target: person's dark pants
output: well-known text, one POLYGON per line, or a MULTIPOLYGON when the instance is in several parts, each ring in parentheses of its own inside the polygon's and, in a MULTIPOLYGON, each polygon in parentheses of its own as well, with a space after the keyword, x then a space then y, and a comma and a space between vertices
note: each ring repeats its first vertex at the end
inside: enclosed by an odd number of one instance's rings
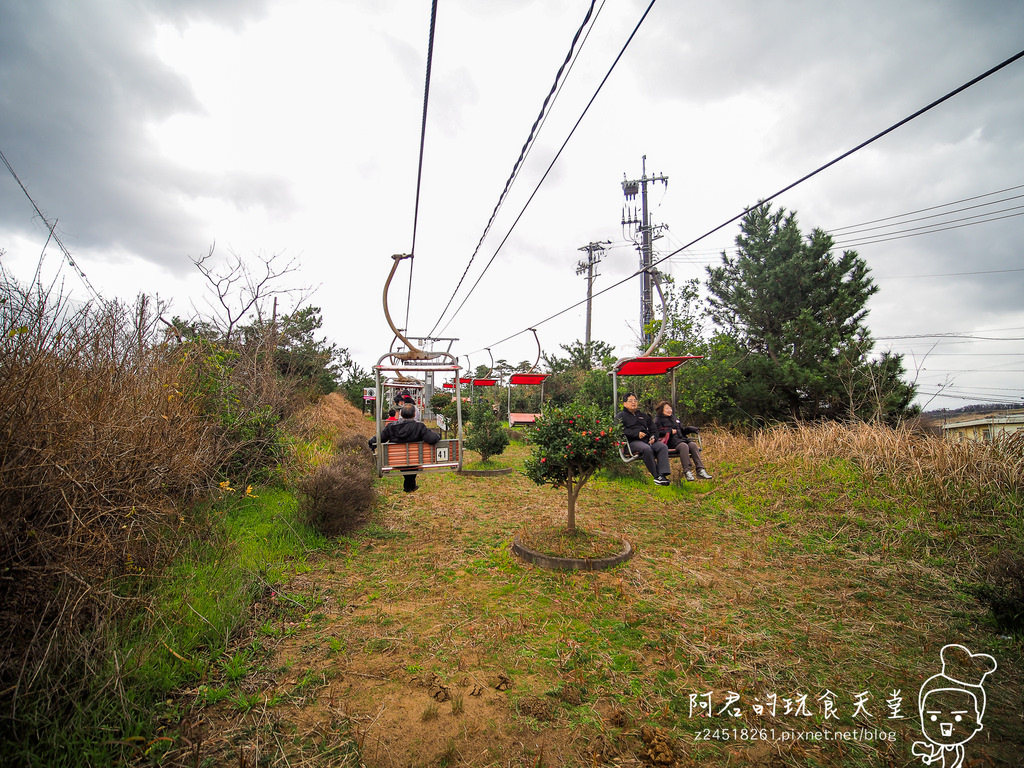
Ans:
POLYGON ((628 442, 632 453, 639 455, 654 478, 670 475, 671 469, 668 454, 668 448, 664 443, 657 441, 652 444, 637 440, 628 442))
POLYGON ((403 490, 406 492, 412 492, 416 490, 418 486, 416 482, 417 476, 416 474, 405 474, 404 477, 404 485, 403 490))
POLYGON ((695 469, 704 469, 699 446, 696 442, 687 442, 681 441, 675 446, 679 453, 683 471, 686 472, 691 470, 691 459, 695 469))

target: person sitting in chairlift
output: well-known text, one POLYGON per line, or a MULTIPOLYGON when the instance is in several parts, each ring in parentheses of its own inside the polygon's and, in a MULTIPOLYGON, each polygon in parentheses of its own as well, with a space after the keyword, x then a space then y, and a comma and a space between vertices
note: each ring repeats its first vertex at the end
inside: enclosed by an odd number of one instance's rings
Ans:
MULTIPOLYGON (((416 415, 415 406, 406 404, 400 411, 401 419, 386 425, 381 432, 382 443, 403 443, 424 442, 430 445, 436 444, 440 439, 440 435, 415 419, 416 415)), ((406 493, 417 491, 416 473, 404 474, 404 485, 403 489, 406 493)), ((370 438, 369 443, 371 451, 376 451, 376 436, 370 438)))
POLYGON ((696 434, 700 431, 694 426, 683 426, 679 420, 673 414, 673 407, 666 401, 660 401, 655 408, 655 427, 658 432, 658 439, 666 443, 670 450, 678 449, 685 478, 689 481, 695 481, 694 468, 696 472, 696 476, 702 479, 713 479, 704 466, 699 445, 691 436, 696 434))
POLYGON ((623 403, 623 409, 616 417, 621 424, 630 449, 635 454, 639 455, 654 478, 655 484, 664 486, 670 484, 668 477, 671 471, 667 445, 657 439, 657 435, 648 415, 639 411, 636 394, 628 393, 623 403))

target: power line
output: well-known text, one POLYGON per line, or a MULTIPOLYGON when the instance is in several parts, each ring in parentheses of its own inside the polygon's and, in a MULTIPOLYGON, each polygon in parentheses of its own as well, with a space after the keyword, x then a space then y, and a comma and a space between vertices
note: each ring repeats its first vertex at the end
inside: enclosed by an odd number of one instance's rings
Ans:
POLYGON ((652 0, 648 6, 594 93, 533 191, 517 217, 487 264, 459 306, 449 319, 445 329, 452 322, 464 306, 490 267, 529 206, 584 118, 637 33, 656 1, 652 0))
MULTIPOLYGON (((960 86, 858 145, 788 185, 772 195, 762 200, 756 205, 748 208, 685 245, 654 262, 654 266, 658 265, 738 220, 744 216, 827 169, 941 104, 972 86, 1001 70, 1024 56, 1024 49, 978 76, 960 86)), ((554 319, 580 306, 585 301, 579 301, 538 322, 532 323, 530 327, 537 327, 554 319)), ((637 271, 616 283, 596 293, 595 296, 600 296, 628 282, 643 273, 637 271)), ((528 327, 488 346, 494 347, 512 339, 528 330, 528 327)))
POLYGON ((960 276, 969 276, 987 274, 1011 273, 1024 271, 1024 268, 1014 268, 1016 269, 994 270, 981 270, 968 272, 948 273, 942 273, 915 275, 875 276, 874 280, 905 279, 911 279, 941 277, 960 276))
MULTIPOLYGON (((969 217, 951 222, 965 221, 969 223, 961 223, 954 226, 946 226, 930 228, 923 227, 913 228, 892 233, 893 237, 879 237, 871 239, 857 240, 833 243, 834 247, 841 247, 846 248, 874 244, 939 232, 962 228, 982 223, 986 223, 1024 215, 1024 210, 1023 212, 974 221, 968 220, 976 217, 969 217), (925 229, 926 231, 917 232, 916 229, 925 229)), ((1017 210, 1023 206, 1019 206, 1008 210, 1017 210)))
POLYGON ((519 171, 524 160, 535 140, 538 130, 546 115, 548 107, 559 88, 562 75, 573 56, 576 45, 593 12, 596 0, 592 0, 583 20, 572 39, 569 51, 557 72, 553 83, 531 128, 528 136, 521 149, 518 157, 480 238, 452 294, 441 313, 430 334, 434 333, 458 292, 496 217, 519 171))
MULTIPOLYGON (((826 230, 833 234, 840 231, 848 229, 852 229, 904 217, 918 214, 937 209, 975 200, 1024 188, 1024 185, 1018 185, 992 192, 965 198, 947 203, 928 207, 896 215, 868 221, 858 224, 835 228, 831 228, 826 230)), ((998 201, 993 201, 983 205, 989 205, 1011 199, 1015 199, 1021 196, 1016 196, 998 201)), ((948 213, 959 212, 959 211, 946 212, 948 213)), ((958 210, 968 210, 966 208, 958 210)))
POLYGON ((55 232, 56 221, 51 225, 34 200, 1 150, 0 159, 22 190, 34 209, 49 231, 49 235, 57 244, 68 263, 77 273, 92 296, 98 301, 102 303, 103 299, 90 282, 84 272, 75 261, 71 254, 55 232))

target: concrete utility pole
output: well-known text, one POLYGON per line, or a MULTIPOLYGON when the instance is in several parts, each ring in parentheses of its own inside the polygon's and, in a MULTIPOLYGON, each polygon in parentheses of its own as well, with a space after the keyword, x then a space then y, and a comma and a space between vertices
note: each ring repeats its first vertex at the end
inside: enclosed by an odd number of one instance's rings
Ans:
MULTIPOLYGON (((635 199, 639 190, 641 197, 641 214, 642 218, 638 219, 635 206, 631 213, 626 205, 623 210, 622 225, 639 225, 642 237, 640 266, 642 270, 649 270, 653 262, 653 228, 650 222, 648 204, 648 183, 661 182, 667 187, 668 177, 661 174, 650 177, 646 176, 646 155, 644 155, 642 177, 637 180, 626 180, 624 175, 622 186, 627 201, 635 199)), ((640 312, 641 330, 646 344, 651 341, 650 335, 645 329, 653 320, 653 280, 648 271, 642 275, 640 312)))
POLYGON ((587 299, 585 347, 589 359, 591 345, 592 291, 593 279, 597 276, 594 272, 594 268, 602 259, 604 252, 603 245, 609 245, 611 241, 592 242, 577 249, 588 254, 587 259, 579 261, 576 271, 576 275, 587 274, 587 299))

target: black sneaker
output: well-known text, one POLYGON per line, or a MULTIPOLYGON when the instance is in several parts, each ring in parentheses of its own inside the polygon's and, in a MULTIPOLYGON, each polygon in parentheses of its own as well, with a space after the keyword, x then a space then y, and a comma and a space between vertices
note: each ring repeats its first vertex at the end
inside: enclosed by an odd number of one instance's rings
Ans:
POLYGON ((654 480, 655 484, 661 486, 665 486, 670 485, 670 480, 663 475, 655 478, 654 480))

